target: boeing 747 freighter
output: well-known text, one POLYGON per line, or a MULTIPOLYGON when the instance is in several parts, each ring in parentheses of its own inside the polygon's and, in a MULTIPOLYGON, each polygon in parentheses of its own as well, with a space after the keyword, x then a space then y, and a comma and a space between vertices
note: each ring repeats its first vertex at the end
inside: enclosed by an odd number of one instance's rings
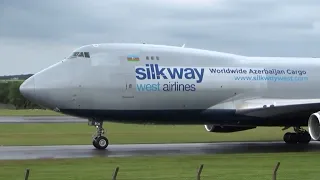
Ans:
POLYGON ((31 101, 43 107, 69 115, 88 119, 89 125, 96 126, 97 132, 93 139, 93 146, 98 149, 105 149, 110 144, 102 125, 104 121, 126 123, 151 124, 164 124, 171 125, 175 124, 204 125, 206 132, 222 132, 226 133, 246 130, 255 128, 259 126, 277 126, 287 128, 293 127, 294 132, 285 133, 283 138, 286 143, 308 143, 312 140, 320 140, 320 58, 272 57, 252 57, 192 48, 144 44, 114 43, 85 45, 73 51, 69 57, 35 74, 24 82, 20 88, 22 95, 31 101), (308 126, 308 130, 303 129, 302 126, 308 126))

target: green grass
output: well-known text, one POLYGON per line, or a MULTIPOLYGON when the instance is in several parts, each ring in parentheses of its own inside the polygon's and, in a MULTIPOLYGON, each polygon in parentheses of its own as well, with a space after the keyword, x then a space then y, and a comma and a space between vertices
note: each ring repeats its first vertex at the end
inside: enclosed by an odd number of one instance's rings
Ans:
MULTIPOLYGON (((261 127, 256 129, 232 133, 212 133, 206 132, 203 126, 178 126, 164 125, 160 126, 152 125, 139 125, 110 123, 105 123, 104 126, 107 130, 107 135, 111 144, 134 143, 168 143, 191 142, 206 142, 229 141, 256 141, 281 140, 284 133, 281 128, 261 127)), ((34 124, 0 124, 0 145, 41 145, 64 144, 91 144, 91 136, 96 131, 95 127, 89 126, 85 123, 69 123, 45 124, 38 123, 34 124)))
POLYGON ((4 109, 0 109, 0 116, 61 116, 64 114, 59 113, 49 110, 36 110, 38 109, 32 110, 26 109, 20 110, 4 109))
POLYGON ((0 116, 62 116, 63 114, 55 112, 56 111, 47 110, 33 109, 35 110, 27 109, 20 110, 8 109, 0 109, 0 116))
MULTIPOLYGON (((232 133, 212 133, 206 132, 203 126, 171 126, 139 125, 110 123, 105 123, 104 126, 107 130, 107 135, 111 144, 138 143, 165 143, 200 142, 236 141, 257 141, 282 140, 283 135, 285 132, 281 130, 281 127, 260 127, 256 129, 232 133)), ((95 132, 95 128, 84 123, 74 123, 52 124, 39 123, 35 124, 0 124, 0 145, 42 145, 75 144, 91 144, 91 135, 95 132)), ((0 110, 0 116, 34 116, 57 115, 62 115, 53 111, 37 110, 0 110)))
POLYGON ((204 164, 201 180, 268 180, 272 179, 272 173, 275 166, 278 161, 281 163, 278 172, 278 179, 283 180, 299 180, 303 179, 310 180, 316 180, 319 178, 320 160, 320 153, 278 153, 276 154, 247 154, 235 155, 230 154, 226 155, 186 156, 154 157, 143 157, 111 158, 105 157, 82 159, 64 159, 56 160, 50 159, 34 160, 0 161, 0 179, 18 180, 23 179, 25 168, 30 168, 30 180, 104 180, 111 179, 114 169, 119 165, 118 179, 125 180, 183 180, 195 180, 197 168, 200 164, 204 164))

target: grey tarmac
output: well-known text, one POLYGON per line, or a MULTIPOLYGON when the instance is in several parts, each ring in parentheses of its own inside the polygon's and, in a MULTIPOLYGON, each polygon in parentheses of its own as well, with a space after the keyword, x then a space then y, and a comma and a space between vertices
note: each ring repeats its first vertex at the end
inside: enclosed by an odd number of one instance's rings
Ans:
POLYGON ((320 142, 311 141, 309 145, 302 145, 298 144, 294 145, 289 145, 282 142, 235 142, 213 143, 199 143, 177 144, 141 144, 109 145, 108 149, 104 150, 95 150, 92 145, 76 145, 54 146, 4 146, 0 147, 0 160, 14 160, 37 159, 79 158, 100 157, 118 157, 141 156, 148 156, 161 155, 165 156, 172 155, 202 155, 206 154, 209 155, 220 154, 243 153, 265 153, 288 152, 305 152, 320 151, 320 142))
MULTIPOLYGON (((53 146, 0 146, 0 160, 38 159, 49 158, 78 158, 101 157, 122 157, 135 156, 172 155, 213 154, 248 153, 265 153, 288 152, 303 152, 320 151, 320 142, 311 141, 310 145, 290 145, 286 144, 282 141, 278 142, 234 142, 212 143, 199 143, 177 144, 137 144, 111 145, 105 150, 97 150, 91 145, 75 145, 53 146)), ((0 123, 86 123, 88 120, 67 116, 23 116, 19 117, 15 116, 16 117, 0 117, 0 123)))
POLYGON ((75 117, 69 116, 7 116, 9 117, 0 116, 0 124, 3 123, 87 123, 88 121, 87 119, 83 119, 75 117))

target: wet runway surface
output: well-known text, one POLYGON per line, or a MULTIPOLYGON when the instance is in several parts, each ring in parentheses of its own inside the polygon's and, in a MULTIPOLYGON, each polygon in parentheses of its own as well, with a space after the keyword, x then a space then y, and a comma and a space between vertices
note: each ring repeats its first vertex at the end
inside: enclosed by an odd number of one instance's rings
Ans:
POLYGON ((239 142, 217 143, 202 143, 180 144, 143 144, 121 145, 111 145, 105 150, 95 150, 92 145, 77 145, 55 146, 20 146, 0 147, 0 160, 29 159, 58 158, 75 158, 98 157, 117 157, 140 156, 165 155, 198 155, 205 154, 209 155, 235 153, 265 153, 288 152, 305 152, 320 151, 320 142, 312 142, 308 145, 288 145, 281 141, 282 142, 239 142))
POLYGON ((31 117, 33 116, 27 117, 29 116, 23 117, 17 116, 15 117, 0 117, 0 124, 3 123, 87 123, 88 121, 87 119, 83 119, 69 116, 37 116, 31 117))
MULTIPOLYGON (((309 152, 320 151, 320 142, 312 142, 308 145, 290 145, 286 144, 282 141, 278 142, 236 142, 214 143, 201 143, 179 144, 143 144, 121 145, 111 145, 105 150, 97 150, 91 145, 76 145, 54 146, 0 146, 0 160, 29 159, 58 158, 76 158, 99 157, 117 157, 140 156, 165 155, 202 155, 206 154, 209 155, 239 153, 266 153, 289 152, 309 152)), ((39 117, 0 117, 0 123, 59 123, 87 123, 87 120, 68 116, 43 116, 39 117)))

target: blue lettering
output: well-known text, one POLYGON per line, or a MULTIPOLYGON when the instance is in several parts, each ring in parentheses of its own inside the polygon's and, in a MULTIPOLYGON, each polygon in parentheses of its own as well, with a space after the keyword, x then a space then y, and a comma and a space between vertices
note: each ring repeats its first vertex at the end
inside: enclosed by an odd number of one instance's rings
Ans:
POLYGON ((160 91, 160 83, 156 83, 158 84, 137 84, 136 87, 138 91, 160 91))
POLYGON ((287 69, 287 73, 290 74, 299 74, 300 76, 306 74, 306 71, 300 70, 295 70, 287 69))
MULTIPOLYGON (((147 74, 148 79, 153 79, 151 78, 150 77, 150 69, 148 68, 146 68, 147 74)), ((148 67, 149 67, 149 64, 145 65, 148 67)))
POLYGON ((175 73, 176 75, 177 73, 178 79, 182 79, 183 73, 183 68, 180 68, 180 73, 178 72, 178 68, 174 68, 170 69, 172 68, 167 68, 167 70, 169 73, 171 77, 171 79, 175 79, 176 77, 175 73))
POLYGON ((152 79, 155 79, 154 67, 152 63, 151 65, 151 69, 152 75, 152 79))
POLYGON ((189 79, 195 79, 197 83, 201 83, 203 79, 204 75, 204 68, 199 69, 195 68, 166 68, 162 67, 160 68, 158 64, 146 64, 146 68, 139 67, 141 68, 136 68, 136 78, 140 80, 149 79, 159 79, 162 77, 163 79, 167 79, 169 78, 174 80, 177 79, 184 79, 182 78, 189 79))
POLYGON ((163 91, 194 91, 196 90, 195 85, 196 84, 179 84, 178 82, 170 83, 170 82, 167 84, 163 84, 163 91))
POLYGON ((144 74, 145 70, 144 68, 137 68, 136 70, 136 74, 139 74, 135 76, 137 77, 136 78, 140 80, 142 80, 146 78, 146 74, 145 73, 144 74))
POLYGON ((203 68, 199 69, 201 70, 199 73, 198 69, 194 68, 194 70, 198 76, 199 80, 198 78, 197 83, 198 83, 202 82, 204 74, 204 69, 203 68))
POLYGON ((185 72, 185 78, 188 79, 195 79, 195 73, 192 68, 186 68, 185 70, 186 74, 185 72))
POLYGON ((165 68, 161 68, 161 70, 159 70, 158 64, 155 64, 156 72, 157 79, 160 79, 160 74, 164 79, 168 79, 166 75, 164 73, 165 68))

